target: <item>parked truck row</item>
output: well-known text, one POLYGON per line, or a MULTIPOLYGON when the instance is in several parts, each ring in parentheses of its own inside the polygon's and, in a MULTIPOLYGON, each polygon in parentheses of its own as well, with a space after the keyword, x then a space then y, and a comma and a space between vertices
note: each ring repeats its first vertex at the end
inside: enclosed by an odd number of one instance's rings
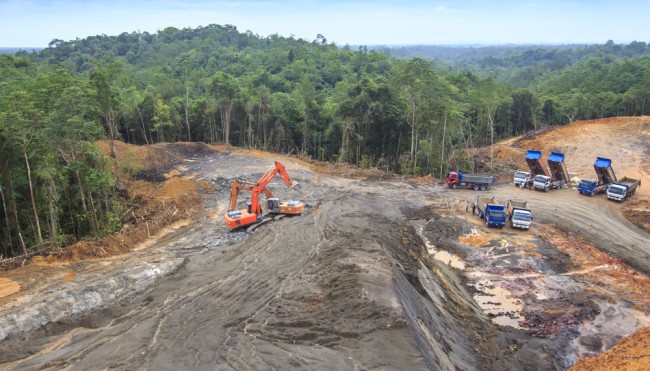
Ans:
MULTIPOLYGON (((547 192, 552 189, 564 188, 570 181, 564 154, 552 151, 547 160, 548 169, 541 160, 541 151, 533 150, 528 150, 525 160, 531 171, 518 170, 514 173, 513 182, 515 186, 532 188, 547 192)), ((581 179, 578 185, 579 194, 593 196, 600 193, 605 193, 608 199, 619 201, 623 201, 634 194, 641 183, 640 180, 628 177, 618 180, 613 168, 611 158, 597 157, 594 164, 595 178, 587 178, 581 179)))
POLYGON ((540 174, 535 176, 533 180, 533 187, 537 190, 542 190, 547 192, 551 189, 560 189, 565 187, 569 182, 569 176, 564 159, 564 154, 552 152, 547 161, 549 167, 549 171, 548 175, 540 174))
POLYGON ((518 228, 526 230, 530 228, 533 219, 531 210, 525 201, 508 200, 506 204, 498 200, 494 197, 482 197, 478 196, 475 204, 478 210, 479 217, 485 221, 485 225, 489 227, 504 227, 509 219, 512 228, 518 228))
MULTIPOLYGON (((557 152, 551 152, 545 164, 542 160, 542 152, 535 150, 528 150, 525 159, 530 171, 518 170, 514 173, 513 180, 514 185, 522 188, 526 187, 547 192, 552 189, 560 189, 565 187, 570 181, 569 173, 567 169, 564 154, 557 152)), ((609 158, 597 157, 594 167, 596 175, 595 179, 581 179, 578 186, 579 193, 592 196, 599 193, 606 193, 608 199, 621 201, 633 195, 641 184, 640 180, 627 177, 618 180, 609 158)), ((489 227, 504 227, 509 219, 512 228, 529 229, 533 219, 531 210, 526 201, 508 200, 505 204, 492 197, 482 197, 478 196, 472 210, 477 209, 480 218, 485 220, 485 225, 489 227)), ((459 187, 470 188, 476 190, 485 190, 494 184, 495 177, 487 174, 466 174, 459 171, 450 171, 445 181, 449 187, 455 189, 459 187)))

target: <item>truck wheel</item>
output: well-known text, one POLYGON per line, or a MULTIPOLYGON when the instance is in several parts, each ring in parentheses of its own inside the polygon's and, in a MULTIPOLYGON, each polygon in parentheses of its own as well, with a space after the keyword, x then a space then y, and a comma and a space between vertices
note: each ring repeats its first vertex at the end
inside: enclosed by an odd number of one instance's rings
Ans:
POLYGON ((451 186, 452 189, 456 189, 457 187, 457 183, 452 183, 451 186))
POLYGON ((549 187, 545 187, 544 190, 544 192, 548 192, 550 188, 549 187))
POLYGON ((481 191, 485 191, 487 188, 487 186, 485 185, 481 185, 480 188, 481 191))
POLYGON ((472 188, 474 188, 472 189, 476 191, 479 190, 479 186, 476 184, 474 184, 472 188))

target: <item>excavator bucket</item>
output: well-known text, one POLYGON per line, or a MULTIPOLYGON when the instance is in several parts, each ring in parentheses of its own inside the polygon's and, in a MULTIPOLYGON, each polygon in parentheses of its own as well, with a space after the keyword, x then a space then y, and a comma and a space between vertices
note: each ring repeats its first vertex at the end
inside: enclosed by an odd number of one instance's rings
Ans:
POLYGON ((297 190, 298 192, 302 193, 302 188, 301 184, 297 182, 293 182, 293 183, 291 187, 293 189, 297 190))

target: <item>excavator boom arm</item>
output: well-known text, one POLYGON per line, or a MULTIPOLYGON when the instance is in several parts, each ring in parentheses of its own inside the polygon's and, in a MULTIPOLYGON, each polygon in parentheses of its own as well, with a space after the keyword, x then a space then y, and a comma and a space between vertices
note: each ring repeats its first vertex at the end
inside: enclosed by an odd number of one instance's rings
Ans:
POLYGON ((284 166, 279 162, 275 161, 273 166, 270 167, 267 171, 260 179, 254 187, 252 196, 251 200, 252 204, 252 211, 259 215, 261 213, 261 209, 259 203, 259 194, 265 189, 268 184, 275 176, 279 174, 282 178, 284 182, 289 188, 299 190, 297 191, 301 192, 301 188, 300 184, 292 181, 287 172, 284 166))
MULTIPOLYGON (((231 189, 230 200, 229 211, 233 211, 236 210, 236 206, 239 193, 242 190, 246 190, 250 191, 254 190, 256 185, 254 183, 242 180, 234 179, 231 189)), ((268 199, 274 197, 273 193, 267 188, 265 187, 262 191, 268 199)))

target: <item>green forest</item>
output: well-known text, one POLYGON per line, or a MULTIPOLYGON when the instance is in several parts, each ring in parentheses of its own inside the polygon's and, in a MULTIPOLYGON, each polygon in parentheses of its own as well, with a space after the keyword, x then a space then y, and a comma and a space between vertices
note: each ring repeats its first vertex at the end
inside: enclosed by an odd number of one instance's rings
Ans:
POLYGON ((443 176, 450 169, 490 171, 467 156, 465 149, 481 147, 505 138, 585 119, 650 114, 650 46, 640 41, 621 46, 610 42, 601 45, 492 47, 423 47, 379 48, 337 46, 318 34, 313 41, 273 35, 266 37, 239 31, 232 25, 211 25, 192 29, 167 28, 156 33, 136 32, 64 41, 55 39, 42 51, 0 55, 0 219, 1 257, 21 256, 82 239, 108 235, 121 229, 125 202, 113 169, 120 166, 120 155, 113 148, 110 159, 100 155, 95 141, 105 139, 141 145, 180 141, 222 143, 280 153, 299 155, 322 161, 339 162, 404 174, 443 176))

